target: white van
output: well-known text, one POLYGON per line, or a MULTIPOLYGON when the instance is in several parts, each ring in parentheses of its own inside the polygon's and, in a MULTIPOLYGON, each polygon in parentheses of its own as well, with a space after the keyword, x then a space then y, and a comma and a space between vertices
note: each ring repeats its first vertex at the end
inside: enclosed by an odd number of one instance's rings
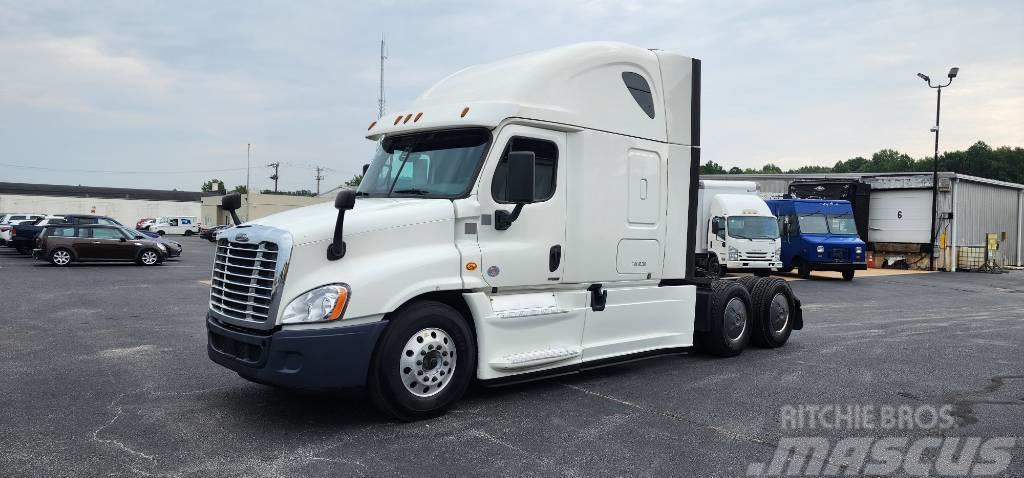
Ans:
POLYGON ((157 218, 155 223, 149 226, 149 230, 156 232, 161 235, 169 234, 189 236, 200 233, 200 223, 195 216, 166 216, 157 218))
POLYGON ((759 194, 757 183, 749 181, 700 180, 698 198, 699 215, 697 224, 699 241, 696 248, 696 266, 703 269, 708 277, 717 278, 725 274, 727 270, 741 270, 764 276, 781 267, 781 242, 777 220, 759 194))
POLYGON ((781 347, 802 322, 799 302, 782 279, 708 280, 694 275, 699 157, 700 61, 679 55, 614 43, 583 43, 463 69, 426 91, 413 105, 370 124, 367 138, 379 144, 357 191, 341 190, 335 201, 286 211, 240 224, 235 212, 242 204, 237 192, 223 196, 222 205, 237 225, 218 234, 207 315, 209 358, 254 382, 298 389, 366 388, 375 406, 404 420, 440 414, 461 396, 472 379, 494 385, 580 370, 695 346, 724 357, 739 354, 751 340, 767 347, 781 347))

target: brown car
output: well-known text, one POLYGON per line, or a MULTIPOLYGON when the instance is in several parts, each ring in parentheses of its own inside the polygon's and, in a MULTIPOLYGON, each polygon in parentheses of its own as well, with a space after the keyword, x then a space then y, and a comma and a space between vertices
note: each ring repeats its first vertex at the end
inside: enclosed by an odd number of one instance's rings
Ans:
POLYGON ((46 260, 56 266, 65 266, 75 261, 134 261, 141 265, 155 265, 161 263, 168 255, 166 247, 158 242, 121 226, 104 225, 62 224, 48 226, 37 236, 33 257, 40 260, 46 260))

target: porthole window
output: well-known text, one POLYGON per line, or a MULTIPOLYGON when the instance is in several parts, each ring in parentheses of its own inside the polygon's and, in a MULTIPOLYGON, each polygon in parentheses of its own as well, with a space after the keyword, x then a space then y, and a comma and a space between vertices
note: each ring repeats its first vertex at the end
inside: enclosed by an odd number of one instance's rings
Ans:
POLYGON ((622 79, 630 94, 647 116, 653 119, 655 115, 654 103, 653 98, 649 84, 641 75, 633 72, 622 72, 622 79))

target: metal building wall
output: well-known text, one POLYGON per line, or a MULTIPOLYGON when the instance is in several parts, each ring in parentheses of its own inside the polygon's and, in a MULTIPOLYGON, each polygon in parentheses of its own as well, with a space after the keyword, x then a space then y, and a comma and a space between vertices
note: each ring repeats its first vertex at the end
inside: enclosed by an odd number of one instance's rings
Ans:
POLYGON ((1022 218, 1019 208, 1019 190, 1000 186, 971 181, 960 177, 955 183, 956 193, 956 210, 954 214, 956 221, 956 246, 984 246, 986 241, 986 233, 1006 233, 1007 239, 1000 243, 1000 253, 1006 264, 1019 264, 1018 250, 1019 224, 1022 218))

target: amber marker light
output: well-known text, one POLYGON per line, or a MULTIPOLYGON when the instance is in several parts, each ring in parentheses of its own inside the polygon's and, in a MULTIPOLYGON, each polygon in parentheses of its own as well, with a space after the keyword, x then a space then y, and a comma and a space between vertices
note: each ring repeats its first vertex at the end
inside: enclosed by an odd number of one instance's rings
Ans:
POLYGON ((418 112, 414 118, 413 121, 414 123, 419 121, 423 114, 422 112, 418 112))
POLYGON ((478 266, 477 263, 473 262, 470 262, 466 263, 466 270, 471 271, 472 271, 476 270, 478 266))
POLYGON ((460 117, 465 117, 468 113, 470 108, 467 105, 462 111, 460 117))
POLYGON ((412 117, 412 115, 411 113, 406 115, 404 120, 403 123, 408 123, 412 117))
POLYGON ((396 125, 401 121, 403 117, 400 114, 394 121, 393 125, 396 125))
POLYGON ((348 289, 343 287, 339 291, 337 299, 334 306, 331 311, 327 319, 328 321, 332 321, 340 318, 345 309, 347 303, 348 293, 348 289))
POLYGON ((371 130, 376 124, 378 122, 374 121, 370 123, 367 129, 367 130, 371 130))

